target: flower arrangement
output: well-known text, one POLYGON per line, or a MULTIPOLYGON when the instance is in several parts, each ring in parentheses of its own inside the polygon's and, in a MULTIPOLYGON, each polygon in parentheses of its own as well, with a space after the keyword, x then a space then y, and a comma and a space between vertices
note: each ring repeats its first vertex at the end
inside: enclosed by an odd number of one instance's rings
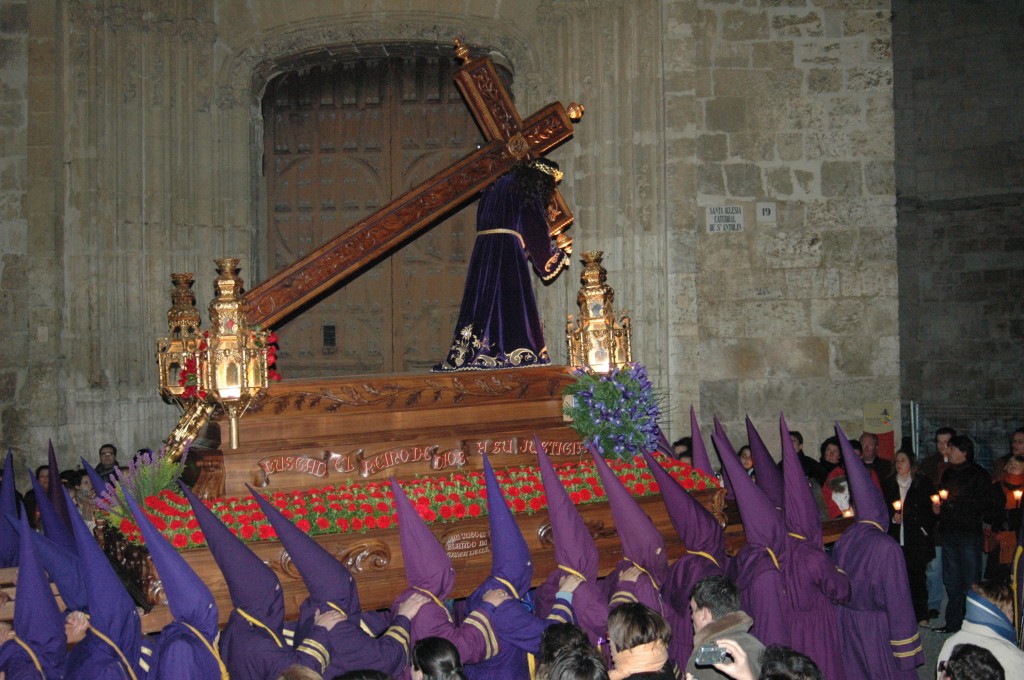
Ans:
POLYGON ((574 371, 575 381, 564 389, 563 395, 572 397, 563 409, 564 414, 571 419, 570 426, 583 440, 607 458, 627 460, 637 456, 641 450, 655 450, 658 443, 658 420, 660 410, 645 368, 639 364, 630 364, 623 368, 615 368, 607 374, 597 374, 581 368, 574 371))
POLYGON ((124 491, 126 487, 135 499, 143 499, 155 496, 167 490, 177 488, 177 481, 181 476, 188 454, 188 445, 183 455, 176 461, 169 458, 163 446, 157 454, 147 450, 133 458, 126 471, 118 469, 114 473, 117 484, 108 482, 103 489, 97 489, 96 506, 99 511, 122 518, 133 517, 124 498, 124 491))
MULTIPOLYGON (((315 489, 287 492, 275 492, 267 498, 303 531, 311 535, 348 533, 390 528, 397 524, 390 486, 386 480, 329 485, 315 489)), ((467 471, 443 476, 418 478, 401 482, 403 489, 427 523, 454 521, 466 517, 487 516, 487 490, 483 471, 467 471)), ((187 500, 174 490, 165 489, 143 499, 143 510, 176 548, 183 549, 205 546, 205 539, 187 500)), ((252 497, 230 497, 206 503, 236 536, 247 542, 276 539, 276 533, 252 497)), ((546 498, 538 470, 534 467, 510 467, 496 470, 496 475, 511 510, 515 513, 534 513, 547 508, 546 498)), ((593 461, 585 459, 568 465, 557 465, 556 469, 573 502, 579 505, 603 501, 605 494, 593 461)), ((610 461, 610 466, 633 496, 644 497, 659 493, 658 485, 643 463, 610 461)), ((659 462, 687 489, 718 488, 718 481, 685 463, 662 456, 659 462)), ((130 516, 119 515, 112 524, 120 530, 130 542, 141 543, 140 531, 130 516)))

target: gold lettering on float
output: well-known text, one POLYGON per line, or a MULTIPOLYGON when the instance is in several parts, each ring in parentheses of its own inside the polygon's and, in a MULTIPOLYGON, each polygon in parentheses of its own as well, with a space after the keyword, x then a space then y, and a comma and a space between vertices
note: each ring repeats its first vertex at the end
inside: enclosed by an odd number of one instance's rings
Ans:
POLYGON ((328 470, 327 463, 323 460, 304 455, 283 454, 262 459, 257 463, 265 478, 273 474, 281 472, 295 472, 321 478, 327 476, 328 470))
POLYGON ((457 559, 466 558, 490 552, 490 536, 488 531, 478 530, 454 530, 443 534, 441 542, 450 558, 457 559))

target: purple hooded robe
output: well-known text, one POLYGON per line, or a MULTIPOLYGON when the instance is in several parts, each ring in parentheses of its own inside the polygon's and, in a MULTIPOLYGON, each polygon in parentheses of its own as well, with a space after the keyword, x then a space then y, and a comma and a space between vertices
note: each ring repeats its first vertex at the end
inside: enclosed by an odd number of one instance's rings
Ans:
POLYGON ((300 606, 299 618, 295 630, 295 640, 300 645, 313 630, 316 612, 334 609, 344 614, 347 618, 327 633, 331 652, 330 662, 323 676, 330 678, 355 670, 378 670, 393 677, 404 671, 408 663, 411 623, 405 616, 396 616, 389 627, 379 636, 363 618, 356 584, 351 574, 343 563, 289 520, 265 498, 250 487, 250 492, 274 528, 280 541, 306 584, 309 595, 300 606))
POLYGON ((850 445, 838 422, 836 430, 845 464, 857 522, 846 530, 836 543, 833 552, 836 562, 849 576, 852 586, 851 599, 838 610, 842 655, 847 678, 871 678, 875 680, 912 680, 917 677, 916 667, 924 663, 924 653, 913 608, 902 548, 885 530, 889 519, 888 509, 880 491, 871 479, 870 474, 850 445))
MULTIPOLYGON (((455 573, 450 557, 427 526, 393 476, 391 484, 395 508, 397 513, 401 547, 406 576, 407 587, 396 599, 391 608, 392 617, 397 617, 398 606, 412 595, 418 593, 426 595, 430 598, 421 608, 413 619, 411 629, 412 643, 427 637, 436 636, 445 638, 455 644, 464 666, 491 658, 498 652, 497 638, 492 625, 493 606, 483 601, 458 624, 454 623, 451 611, 442 603, 450 594, 455 584, 455 573)), ((407 667, 401 677, 407 680, 412 676, 407 667)))
MULTIPOLYGON (((140 680, 146 676, 140 663, 142 642, 141 619, 134 603, 79 513, 70 513, 73 533, 86 593, 90 627, 84 639, 72 648, 67 661, 66 680, 121 680, 131 674, 140 680)), ((64 489, 65 502, 69 509, 74 507, 70 497, 64 489)))
POLYGON ((67 641, 65 635, 63 619, 52 593, 49 581, 35 550, 32 530, 27 521, 27 513, 23 512, 20 521, 20 562, 16 586, 17 590, 13 626, 16 637, 0 646, 0 673, 10 680, 24 680, 57 679, 63 677, 66 658, 67 641))
POLYGON ((19 542, 17 529, 10 521, 5 521, 4 516, 16 521, 18 517, 18 511, 13 465, 13 458, 12 451, 8 448, 5 459, 3 480, 0 484, 0 568, 16 567, 18 563, 19 542))
POLYGON ((609 466, 602 455, 591 449, 591 454, 600 477, 622 547, 623 557, 618 563, 609 578, 615 589, 609 603, 610 609, 627 602, 639 602, 662 615, 667 615, 667 608, 662 600, 661 590, 668 572, 668 561, 663 537, 649 517, 643 511, 609 466), (622 572, 636 565, 642 572, 636 582, 619 581, 622 572))
POLYGON ((751 634, 766 645, 775 644, 790 646, 790 616, 786 582, 781 566, 787 558, 787 539, 784 517, 775 505, 745 472, 728 439, 715 433, 713 439, 723 464, 733 482, 747 542, 731 560, 729 577, 738 586, 742 607, 753 619, 751 634))
POLYGON ((545 451, 538 441, 537 445, 540 474, 545 490, 557 569, 538 587, 535 596, 538 615, 546 617, 555 605, 559 581, 565 572, 581 577, 584 582, 574 591, 572 604, 577 623, 587 634, 592 644, 597 647, 607 631, 608 601, 607 594, 597 582, 599 566, 598 551, 592 535, 580 516, 545 451))
POLYGON ((533 571, 532 556, 505 498, 488 458, 483 455, 486 482, 492 558, 492 569, 489 576, 468 599, 467 606, 470 610, 477 608, 483 603, 483 594, 492 589, 504 589, 511 597, 495 609, 491 622, 498 642, 498 653, 488 659, 465 667, 466 676, 471 680, 517 680, 531 676, 543 633, 549 625, 574 621, 569 601, 559 598, 546 618, 542 620, 534 615, 530 589, 533 571))
POLYGON ((568 256, 556 247, 548 232, 546 209, 541 196, 520 196, 517 191, 517 172, 510 172, 499 178, 482 193, 477 210, 477 236, 469 265, 462 303, 453 341, 446 359, 433 367, 433 371, 495 369, 546 364, 550 361, 534 296, 528 261, 545 282, 553 280, 569 261, 568 256))
POLYGON ((218 678, 226 679, 226 670, 214 645, 219 626, 219 613, 211 591, 179 553, 144 515, 134 498, 125 489, 125 500, 139 528, 159 577, 161 585, 174 620, 162 628, 156 642, 149 664, 148 680, 212 680, 218 678))
POLYGON ((260 680, 277 677, 291 665, 303 665, 319 673, 324 672, 329 662, 330 650, 327 630, 317 625, 310 635, 293 649, 284 642, 283 622, 285 606, 280 584, 272 570, 228 529, 187 486, 178 482, 192 508, 212 554, 226 581, 234 609, 221 633, 219 651, 232 680, 260 680))
POLYGON ((697 582, 709 575, 723 575, 727 560, 724 541, 724 530, 717 520, 699 503, 648 453, 644 452, 644 457, 659 486, 663 502, 677 534, 687 550, 670 568, 663 585, 662 596, 668 610, 666 617, 673 632, 669 648, 670 658, 681 668, 685 668, 693 650, 693 629, 690 605, 690 595, 697 582))
POLYGON ((749 417, 745 420, 757 485, 778 508, 782 509, 784 498, 784 487, 783 474, 779 469, 749 417))
POLYGON ((784 510, 787 529, 789 533, 789 546, 783 568, 793 621, 790 627, 792 648, 808 656, 816 662, 827 680, 845 680, 846 676, 840 655, 835 652, 841 647, 837 606, 849 600, 851 588, 849 579, 823 550, 820 513, 792 442, 784 417, 780 416, 780 433, 783 453, 784 499, 784 510))

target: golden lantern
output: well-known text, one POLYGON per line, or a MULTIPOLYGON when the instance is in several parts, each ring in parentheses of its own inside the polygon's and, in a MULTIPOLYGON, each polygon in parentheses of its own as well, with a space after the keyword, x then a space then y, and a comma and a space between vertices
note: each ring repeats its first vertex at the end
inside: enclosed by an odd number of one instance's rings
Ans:
POLYGON ((631 362, 631 338, 630 319, 625 314, 619 322, 613 310, 614 291, 606 284, 607 272, 601 265, 604 251, 587 251, 580 255, 585 267, 581 275, 582 287, 576 297, 580 312, 578 320, 569 314, 567 325, 567 339, 570 365, 577 367, 585 367, 595 372, 606 373, 616 367, 621 367, 631 362))
POLYGON ((193 437, 207 420, 215 405, 220 406, 230 420, 230 448, 238 448, 238 420, 253 401, 264 394, 268 383, 268 355, 270 348, 267 333, 250 327, 245 318, 242 280, 238 275, 238 258, 215 259, 219 276, 215 282, 216 296, 209 306, 211 329, 207 332, 199 334, 199 316, 192 291, 192 274, 173 274, 172 307, 168 313, 169 336, 159 340, 157 352, 161 394, 181 406, 185 413, 179 426, 168 440, 168 451, 176 458, 189 438, 193 437))

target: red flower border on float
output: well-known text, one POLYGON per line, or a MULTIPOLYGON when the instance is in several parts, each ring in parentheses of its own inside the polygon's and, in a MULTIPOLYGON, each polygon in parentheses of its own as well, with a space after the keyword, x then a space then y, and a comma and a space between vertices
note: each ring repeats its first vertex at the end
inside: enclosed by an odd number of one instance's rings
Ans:
MULTIPOLYGON (((397 524, 389 482, 385 479, 349 482, 304 490, 271 492, 265 496, 284 514, 308 535, 339 534, 389 528, 397 524)), ((487 491, 483 471, 475 470, 400 481, 401 486, 427 523, 454 521, 466 517, 483 517, 487 515, 487 491)), ((205 539, 187 499, 172 491, 166 490, 143 500, 143 511, 178 550, 206 546, 205 539)), ((245 542, 276 539, 276 533, 253 498, 246 496, 223 498, 204 502, 233 533, 245 542)), ((532 514, 548 507, 538 468, 530 466, 513 466, 494 470, 507 502, 514 513, 532 514)), ((574 503, 580 505, 603 501, 605 493, 593 462, 587 457, 578 462, 556 465, 555 469, 574 503)), ((640 458, 627 462, 608 460, 609 465, 632 495, 639 498, 659 494, 659 486, 640 458)), ((689 491, 720 487, 718 480, 683 462, 661 456, 658 461, 689 491)), ((136 524, 127 518, 114 525, 133 543, 144 543, 136 524)))

